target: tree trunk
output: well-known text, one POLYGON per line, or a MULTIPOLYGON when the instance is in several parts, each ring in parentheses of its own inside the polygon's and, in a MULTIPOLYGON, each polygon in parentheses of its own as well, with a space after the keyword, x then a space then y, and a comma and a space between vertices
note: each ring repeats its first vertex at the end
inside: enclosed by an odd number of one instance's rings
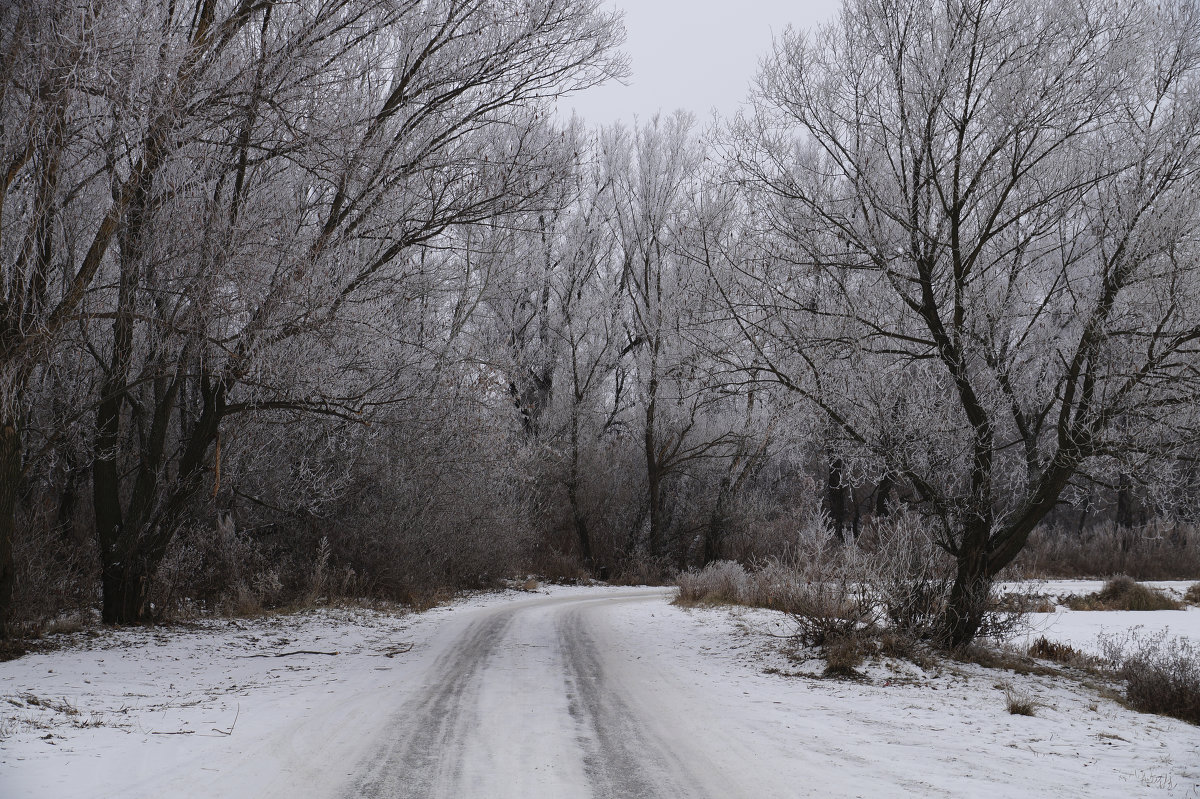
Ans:
POLYGON ((980 526, 967 531, 957 554, 957 573, 950 593, 943 623, 943 635, 945 643, 951 648, 959 648, 968 644, 975 638, 983 622, 994 574, 989 561, 988 540, 989 530, 980 526))
POLYGON ((1132 527, 1134 523, 1132 490, 1128 478, 1122 477, 1117 491, 1116 516, 1115 520, 1118 527, 1127 528, 1132 527))
POLYGON ((573 482, 568 488, 572 510, 573 523, 581 559, 585 568, 591 570, 593 562, 593 555, 590 540, 590 534, 584 516, 578 502, 577 487, 573 482))
MULTIPOLYGON (((201 376, 200 386, 203 407, 190 431, 184 438, 176 476, 166 485, 157 479, 163 439, 152 435, 156 442, 151 451, 139 450, 138 471, 126 506, 122 504, 123 490, 115 456, 97 458, 93 468, 94 509, 101 550, 103 602, 102 621, 111 624, 138 624, 150 619, 149 598, 153 580, 188 504, 200 489, 207 466, 207 454, 216 440, 226 404, 226 385, 201 376)), ((155 410, 166 419, 174 405, 174 391, 162 398, 163 405, 155 410)), ((117 430, 115 416, 105 416, 102 403, 101 430, 117 430)))
POLYGON ((658 555, 663 544, 662 521, 662 491, 661 487, 662 475, 656 452, 656 442, 653 419, 653 401, 647 414, 647 425, 645 430, 644 441, 647 475, 648 509, 649 521, 648 550, 651 555, 658 555))
POLYGON ((22 470, 22 447, 15 420, 8 419, 0 427, 0 639, 7 638, 10 632, 15 586, 15 567, 13 559, 13 546, 16 529, 16 517, 22 470))
POLYGON ((149 573, 136 553, 126 551, 124 559, 102 558, 102 621, 106 624, 121 625, 142 623, 148 619, 150 579, 149 573))
POLYGON ((827 486, 827 502, 830 519, 839 541, 845 541, 845 531, 847 504, 847 489, 843 477, 844 464, 840 457, 834 456, 829 459, 827 486))
POLYGON ((887 518, 891 515, 890 499, 893 486, 893 481, 890 475, 885 474, 877 488, 875 503, 875 516, 878 518, 887 518))
POLYGON ((583 511, 579 501, 578 490, 580 477, 579 458, 579 407, 577 402, 576 407, 573 411, 571 421, 571 453, 570 472, 567 484, 568 496, 572 514, 572 520, 579 548, 580 557, 586 569, 591 570, 593 558, 589 533, 583 511))
POLYGON ((701 567, 705 567, 719 559, 723 542, 726 535, 728 524, 728 515, 725 509, 723 497, 719 497, 705 529, 703 547, 701 567))

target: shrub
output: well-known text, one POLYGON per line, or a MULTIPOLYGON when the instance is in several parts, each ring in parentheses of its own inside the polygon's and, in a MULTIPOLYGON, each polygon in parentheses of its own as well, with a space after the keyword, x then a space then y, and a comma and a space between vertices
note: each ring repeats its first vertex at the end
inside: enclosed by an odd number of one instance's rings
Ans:
POLYGON ((79 617, 87 615, 97 587, 93 574, 97 557, 94 537, 80 534, 72 523, 57 521, 52 510, 32 502, 36 507, 19 510, 16 529, 21 533, 13 537, 13 564, 15 580, 13 602, 12 631, 18 635, 37 636, 47 631, 49 626, 62 617, 79 617))
POLYGON ((796 636, 805 646, 824 646, 829 642, 854 636, 864 627, 872 626, 875 615, 874 605, 863 581, 853 579, 856 570, 845 565, 810 561, 804 564, 784 565, 774 561, 750 573, 739 564, 728 561, 718 561, 702 569, 681 573, 677 578, 679 593, 675 601, 681 605, 712 604, 739 604, 776 610, 789 614, 796 626, 796 636))
POLYGON ((1129 704, 1137 710, 1171 716, 1195 724, 1200 724, 1200 647, 1184 638, 1168 638, 1165 631, 1146 637, 1140 637, 1136 632, 1123 638, 1101 637, 1101 648, 1104 656, 1126 682, 1126 698, 1129 704))
POLYGON ((932 639, 939 633, 937 628, 946 608, 954 575, 954 563, 937 544, 935 536, 919 519, 908 514, 901 514, 889 522, 875 526, 865 544, 873 549, 870 561, 871 573, 869 578, 884 614, 893 627, 904 635, 919 639, 932 639))
MULTIPOLYGON (((936 643, 954 574, 954 564, 936 542, 935 536, 915 517, 901 513, 893 519, 873 525, 856 543, 842 544, 819 516, 811 519, 802 527, 789 561, 772 560, 749 570, 732 561, 717 561, 700 570, 687 571, 677 576, 678 604, 723 603, 768 608, 789 614, 795 623, 797 639, 804 645, 821 647, 841 639, 889 633, 889 652, 913 652, 921 640, 936 643)), ((981 636, 1004 636, 1014 631, 1028 612, 1028 603, 1003 602, 989 596, 981 636)))
POLYGON ((1141 584, 1126 576, 1118 576, 1109 580, 1099 592, 1083 596, 1072 596, 1067 599, 1068 608, 1079 611, 1108 610, 1145 611, 1168 610, 1178 610, 1184 608, 1183 603, 1158 590, 1141 584))
POLYGON ((824 647, 824 653, 826 660, 826 667, 824 672, 826 676, 858 678, 862 676, 856 669, 863 663, 865 655, 870 651, 869 643, 857 635, 849 635, 828 640, 824 647))
POLYGON ((711 604, 735 604, 744 602, 748 578, 745 570, 740 564, 729 561, 717 561, 700 570, 690 570, 679 574, 677 578, 679 593, 676 599, 676 604, 691 605, 704 603, 711 604))
POLYGON ((847 585, 839 581, 806 584, 796 593, 790 613, 796 625, 796 633, 801 642, 809 646, 825 647, 842 640, 855 637, 873 625, 875 615, 873 605, 862 588, 847 585))
POLYGON ((825 647, 836 641, 855 638, 875 628, 878 615, 869 557, 860 547, 841 544, 823 518, 813 518, 803 531, 797 544, 794 564, 789 570, 777 565, 759 572, 761 579, 755 587, 755 597, 761 604, 769 596, 770 605, 791 615, 800 641, 808 646, 825 647))
POLYGON ((877 641, 879 652, 883 656, 896 659, 917 660, 920 652, 918 642, 908 635, 893 629, 885 629, 880 631, 877 641))

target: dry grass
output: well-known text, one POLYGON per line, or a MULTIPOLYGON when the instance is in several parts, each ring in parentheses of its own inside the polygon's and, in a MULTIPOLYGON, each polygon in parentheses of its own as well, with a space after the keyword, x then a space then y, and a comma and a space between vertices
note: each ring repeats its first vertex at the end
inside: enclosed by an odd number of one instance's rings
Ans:
POLYGON ((1184 638, 1168 638, 1165 631, 1154 635, 1142 638, 1135 632, 1122 638, 1102 638, 1101 643, 1104 654, 1109 663, 1126 682, 1126 700, 1131 707, 1141 711, 1171 716, 1200 726, 1200 646, 1184 638))
POLYGON ((1022 614, 1033 613, 1054 613, 1057 608, 1055 602, 1046 594, 1026 594, 1018 592, 1006 592, 997 596, 993 603, 993 610, 997 612, 1022 614))
POLYGON ((1042 527, 1035 532, 1015 563, 1019 570, 1032 576, 1051 578, 1095 578, 1124 573, 1141 580, 1185 580, 1200 577, 1200 527, 1163 520, 1153 520, 1143 526, 1130 528, 1108 523, 1099 524, 1082 531, 1060 527, 1042 527))
POLYGON ((870 642, 854 635, 829 640, 824 647, 824 654, 826 659, 825 676, 832 677, 855 679, 862 679, 863 675, 856 669, 864 662, 865 657, 871 650, 870 642))
POLYGON ((1184 596, 1184 601, 1190 604, 1196 605, 1200 605, 1200 581, 1190 586, 1187 590, 1184 596))
POLYGON ((1158 590, 1141 584, 1126 576, 1118 576, 1109 580, 1100 591, 1089 595, 1068 597, 1066 604, 1072 610, 1081 611, 1112 610, 1135 611, 1179 610, 1184 608, 1183 603, 1158 590))
POLYGON ((1027 653, 1030 657, 1059 663, 1070 666, 1088 666, 1094 659, 1067 644, 1051 641, 1043 636, 1033 642, 1028 649, 1027 653))
POLYGON ((540 551, 531 559, 530 568, 533 572, 542 577, 547 583, 565 585, 585 583, 589 578, 588 572, 574 555, 552 550, 540 551))
POLYGON ((954 660, 963 663, 970 663, 990 669, 1009 671, 1021 675, 1031 675, 1056 676, 1062 672, 1059 668, 1042 664, 1033 658, 1011 648, 972 644, 950 652, 954 660))
POLYGON ((673 603, 682 606, 688 606, 722 604, 748 604, 750 591, 749 584, 750 576, 740 564, 729 561, 717 561, 700 570, 693 570, 680 573, 677 578, 679 592, 673 603))
POLYGON ((823 566, 812 563, 794 566, 772 563, 750 572, 739 564, 720 560, 701 570, 682 573, 676 578, 680 590, 674 602, 681 606, 714 605, 727 604, 766 608, 790 614, 796 626, 796 635, 805 645, 822 647, 831 642, 856 636, 865 628, 873 627, 877 613, 867 595, 867 589, 860 581, 851 579, 851 573, 840 564, 823 566))
POLYGON ((1021 692, 1010 686, 1005 689, 1005 700, 1007 712, 1013 715, 1027 716, 1031 717, 1036 715, 1036 711, 1038 704, 1033 698, 1021 692))

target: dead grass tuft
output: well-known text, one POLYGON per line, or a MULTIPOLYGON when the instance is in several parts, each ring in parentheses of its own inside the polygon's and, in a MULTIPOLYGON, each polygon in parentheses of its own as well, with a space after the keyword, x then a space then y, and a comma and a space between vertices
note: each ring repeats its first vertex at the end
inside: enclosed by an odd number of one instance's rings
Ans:
POLYGON ((1109 580, 1100 591, 1089 595, 1068 597, 1066 603, 1070 609, 1078 611, 1115 610, 1136 611, 1180 610, 1184 607, 1183 603, 1154 588, 1141 584, 1126 576, 1118 576, 1109 580))
POLYGON ((912 637, 902 632, 890 629, 886 629, 879 634, 877 642, 880 654, 885 657, 904 660, 912 660, 917 657, 919 649, 918 642, 912 637))
POLYGON ((1200 605, 1200 582, 1191 585, 1187 590, 1184 596, 1184 601, 1190 604, 1196 605, 1200 605))
POLYGON ((676 605, 691 606, 706 604, 747 604, 748 595, 748 576, 745 570, 740 564, 730 561, 717 561, 700 570, 693 570, 680 573, 677 578, 679 593, 674 601, 676 605))
POLYGON ((1033 674, 1047 676, 1060 674, 1060 670, 1039 663, 1031 657, 1012 649, 987 646, 976 643, 954 650, 952 654, 954 659, 962 663, 970 663, 990 669, 1005 670, 1021 675, 1033 674))
POLYGON ((856 679, 861 679, 863 675, 856 669, 862 664, 870 649, 869 643, 857 636, 851 635, 830 640, 824 647, 826 666, 824 672, 825 676, 856 679))
POLYGON ((1053 642, 1042 636, 1033 642, 1030 646, 1027 653, 1030 657, 1044 660, 1048 660, 1070 666, 1082 666, 1088 664, 1091 658, 1070 645, 1058 642, 1053 642))
POLYGON ((1005 689, 1005 698, 1006 708, 1009 714, 1027 716, 1031 717, 1036 715, 1036 711, 1038 704, 1033 698, 1021 692, 1010 686, 1005 689))

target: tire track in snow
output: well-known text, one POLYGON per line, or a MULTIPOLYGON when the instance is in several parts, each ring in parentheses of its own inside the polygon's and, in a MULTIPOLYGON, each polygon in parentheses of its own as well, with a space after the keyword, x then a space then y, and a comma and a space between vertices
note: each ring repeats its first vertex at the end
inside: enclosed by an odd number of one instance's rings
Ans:
POLYGON ((391 726, 397 737, 376 748, 362 776, 344 796, 365 799, 486 799, 519 794, 502 771, 515 767, 525 777, 552 757, 556 779, 574 773, 568 792, 535 790, 534 795, 568 799, 707 799, 714 796, 692 771, 698 764, 681 759, 647 720, 623 689, 624 665, 605 644, 597 621, 612 604, 658 598, 659 593, 636 596, 540 600, 486 613, 450 639, 425 674, 427 685, 410 689, 418 693, 402 705, 391 726), (507 728, 486 714, 501 698, 532 709, 549 722, 539 733, 527 727, 507 728), (542 658, 533 672, 543 678, 537 683, 513 682, 513 671, 536 658, 542 658), (519 739, 525 746, 511 747, 487 733, 519 739), (537 735, 554 735, 553 742, 537 735))
POLYGON ((692 779, 686 766, 662 742, 655 739, 639 721, 639 711, 628 704, 608 676, 599 645, 586 627, 584 608, 573 608, 560 616, 559 635, 565 661, 569 708, 579 731, 577 739, 584 750, 584 767, 594 796, 598 799, 665 799, 672 797, 703 799, 710 795, 692 779))
POLYGON ((476 701, 487 663, 494 649, 512 623, 514 611, 487 615, 471 624, 466 633, 435 662, 429 676, 438 682, 429 686, 428 693, 407 703, 398 715, 398 728, 409 732, 377 752, 368 774, 347 796, 365 799, 396 799, 459 795, 455 790, 462 764, 461 749, 476 712, 476 701))

